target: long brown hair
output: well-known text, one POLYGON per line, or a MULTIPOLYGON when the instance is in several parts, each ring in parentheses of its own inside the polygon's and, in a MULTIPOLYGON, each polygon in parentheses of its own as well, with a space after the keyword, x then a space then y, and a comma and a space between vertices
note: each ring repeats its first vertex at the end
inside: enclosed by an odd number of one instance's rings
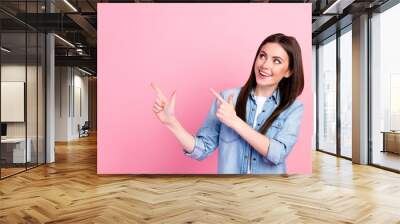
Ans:
POLYGON ((295 101, 297 97, 302 93, 304 86, 304 76, 302 59, 300 46, 295 38, 279 33, 268 36, 262 43, 261 43, 257 51, 253 64, 250 76, 245 84, 241 89, 237 101, 235 108, 237 115, 244 121, 246 121, 246 109, 247 101, 252 89, 253 89, 257 86, 254 68, 258 56, 262 47, 268 43, 278 43, 286 52, 289 57, 289 70, 292 74, 287 78, 283 78, 279 83, 277 89, 280 96, 279 104, 268 119, 267 119, 259 130, 260 133, 265 134, 276 118, 295 101))

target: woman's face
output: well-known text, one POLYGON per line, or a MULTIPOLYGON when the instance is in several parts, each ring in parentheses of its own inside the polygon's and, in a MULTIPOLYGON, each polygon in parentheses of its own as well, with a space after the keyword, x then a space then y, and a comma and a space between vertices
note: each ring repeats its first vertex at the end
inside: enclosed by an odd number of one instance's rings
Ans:
POLYGON ((289 64, 289 58, 286 52, 280 44, 276 43, 268 43, 263 45, 257 57, 254 67, 257 85, 258 88, 272 87, 273 88, 277 87, 280 81, 284 77, 290 77, 289 64))

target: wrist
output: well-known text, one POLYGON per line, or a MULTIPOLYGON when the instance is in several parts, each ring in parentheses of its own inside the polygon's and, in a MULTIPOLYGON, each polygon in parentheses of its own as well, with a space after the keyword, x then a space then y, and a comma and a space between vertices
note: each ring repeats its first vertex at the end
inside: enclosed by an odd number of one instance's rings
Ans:
POLYGON ((169 121, 165 123, 165 126, 170 129, 173 129, 178 126, 179 123, 175 116, 173 116, 169 119, 167 120, 169 121))
POLYGON ((232 128, 237 132, 238 129, 240 129, 240 125, 241 126, 243 122, 240 117, 236 116, 235 120, 233 124, 233 127, 232 128))

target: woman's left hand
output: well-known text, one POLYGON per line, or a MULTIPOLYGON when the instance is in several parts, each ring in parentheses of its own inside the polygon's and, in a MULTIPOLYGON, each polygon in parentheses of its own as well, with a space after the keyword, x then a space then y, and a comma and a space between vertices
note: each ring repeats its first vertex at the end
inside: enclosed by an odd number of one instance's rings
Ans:
POLYGON ((219 103, 218 107, 216 111, 216 115, 219 120, 227 126, 233 129, 236 125, 240 119, 236 114, 235 108, 233 104, 233 94, 232 94, 228 97, 228 101, 225 101, 215 90, 211 88, 211 92, 215 95, 219 103))

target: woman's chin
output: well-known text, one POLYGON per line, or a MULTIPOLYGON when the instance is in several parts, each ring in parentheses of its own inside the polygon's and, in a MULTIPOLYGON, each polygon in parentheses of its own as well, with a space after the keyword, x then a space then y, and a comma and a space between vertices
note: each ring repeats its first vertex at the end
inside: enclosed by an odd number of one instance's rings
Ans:
POLYGON ((275 83, 270 80, 256 80, 257 85, 261 87, 270 87, 275 85, 275 83))

